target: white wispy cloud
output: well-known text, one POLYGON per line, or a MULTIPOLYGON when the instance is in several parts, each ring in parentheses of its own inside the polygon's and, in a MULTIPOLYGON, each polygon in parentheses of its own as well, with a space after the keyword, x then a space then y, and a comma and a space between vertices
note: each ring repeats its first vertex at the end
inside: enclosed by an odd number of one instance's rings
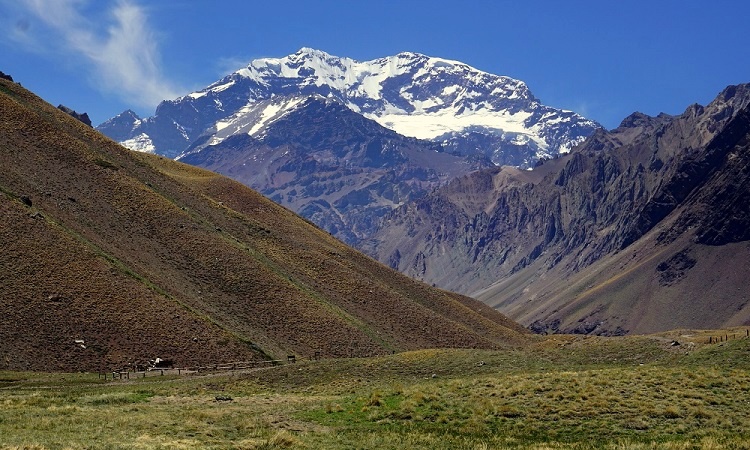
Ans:
POLYGON ((217 76, 223 76, 227 74, 232 73, 238 70, 248 66, 251 61, 256 58, 237 56, 230 57, 220 57, 214 65, 216 72, 217 76))
POLYGON ((146 9, 131 0, 121 0, 109 3, 104 16, 93 18, 88 15, 91 11, 86 0, 1 0, 7 5, 12 2, 12 7, 20 16, 10 34, 11 39, 29 50, 58 57, 71 58, 91 71, 89 78, 99 90, 116 95, 127 101, 142 107, 153 107, 162 100, 177 97, 181 90, 166 78, 162 69, 157 35, 150 27, 146 9))

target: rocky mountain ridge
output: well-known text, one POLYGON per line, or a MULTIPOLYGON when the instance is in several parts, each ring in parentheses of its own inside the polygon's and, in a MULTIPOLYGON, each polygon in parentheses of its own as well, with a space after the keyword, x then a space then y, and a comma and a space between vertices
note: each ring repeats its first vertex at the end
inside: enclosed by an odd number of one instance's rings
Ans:
POLYGON ((86 112, 80 113, 64 105, 60 104, 57 108, 73 117, 90 127, 93 125, 87 113, 86 112))
POLYGON ((747 288, 735 277, 723 284, 706 282, 706 263, 724 252, 727 260, 746 260, 748 208, 741 199, 748 189, 746 166, 750 87, 742 85, 728 87, 709 106, 692 105, 680 116, 632 114, 613 131, 600 130, 570 154, 527 172, 508 168, 480 171, 459 179, 421 199, 405 205, 388 215, 380 230, 365 248, 370 254, 411 276, 447 288, 474 295, 523 323, 540 329, 601 333, 647 332, 685 326, 710 326, 748 321, 747 288), (693 312, 705 310, 709 292, 728 308, 704 316, 693 312), (624 283, 623 273, 649 287, 641 289, 624 283), (682 304, 670 303, 681 297, 682 304))

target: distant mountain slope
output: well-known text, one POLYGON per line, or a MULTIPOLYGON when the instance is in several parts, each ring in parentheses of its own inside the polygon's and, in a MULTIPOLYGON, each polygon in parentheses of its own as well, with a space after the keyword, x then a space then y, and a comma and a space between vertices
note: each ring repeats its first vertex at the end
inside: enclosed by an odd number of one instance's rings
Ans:
POLYGON ((227 127, 222 130, 244 128, 256 131, 253 136, 243 133, 212 136, 207 144, 198 140, 179 160, 221 173, 252 187, 277 202, 299 213, 345 242, 354 244, 371 233, 382 216, 406 201, 415 199, 455 177, 493 164, 483 156, 469 157, 446 153, 439 145, 404 137, 352 111, 337 100, 316 97, 278 97, 245 110, 240 125, 227 127))
POLYGON ((750 322, 750 288, 740 267, 747 267, 750 212, 745 196, 750 195, 748 152, 750 89, 748 85, 727 87, 709 106, 692 105, 679 117, 633 114, 612 132, 599 131, 569 155, 546 163, 529 173, 508 168, 483 171, 458 179, 428 196, 394 210, 367 246, 368 253, 410 275, 459 292, 471 293, 515 319, 536 329, 606 334, 632 332, 642 333, 679 327, 716 327, 750 322))
POLYGON ((229 127, 232 133, 254 134, 259 131, 235 125, 258 103, 280 97, 306 97, 315 95, 337 99, 353 111, 373 120, 405 136, 433 140, 460 154, 473 155, 480 153, 499 164, 531 166, 537 159, 564 153, 598 128, 597 124, 574 113, 542 105, 521 81, 480 71, 460 62, 406 52, 397 55, 364 62, 333 56, 318 50, 304 48, 296 53, 282 58, 259 59, 202 90, 174 100, 166 100, 159 105, 154 116, 142 120, 128 111, 100 125, 98 129, 109 136, 139 150, 147 150, 171 157, 177 156, 206 134, 214 136, 214 143, 223 138, 222 131, 229 127))
POLYGON ((284 356, 288 354, 335 356, 364 356, 425 347, 495 347, 523 343, 523 328, 477 301, 416 283, 349 248, 297 216, 238 183, 219 175, 156 156, 128 151, 11 82, 0 80, 0 168, 0 370, 102 370, 161 356, 181 365, 284 356))

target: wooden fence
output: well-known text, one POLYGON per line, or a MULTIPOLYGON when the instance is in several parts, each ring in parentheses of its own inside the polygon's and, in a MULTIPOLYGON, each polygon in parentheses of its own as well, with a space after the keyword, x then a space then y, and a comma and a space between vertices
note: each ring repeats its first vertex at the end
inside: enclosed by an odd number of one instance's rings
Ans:
MULTIPOLYGON (((738 338, 737 332, 732 334, 727 334, 716 336, 709 336, 709 340, 708 343, 711 344, 726 342, 730 340, 730 339, 734 340, 738 338)), ((747 329, 744 337, 750 338, 750 329, 747 329)), ((741 333, 739 333, 740 338, 743 337, 741 333)))
POLYGON ((112 380, 118 379, 143 378, 150 376, 179 375, 188 375, 215 372, 230 372, 257 369, 265 367, 271 367, 285 364, 293 364, 299 361, 309 360, 314 361, 320 359, 320 352, 316 352, 313 357, 298 357, 295 355, 288 355, 286 360, 280 360, 246 361, 238 362, 222 363, 199 366, 181 367, 177 368, 173 367, 151 367, 145 370, 127 369, 115 370, 111 372, 99 372, 99 378, 107 380, 110 376, 112 380))

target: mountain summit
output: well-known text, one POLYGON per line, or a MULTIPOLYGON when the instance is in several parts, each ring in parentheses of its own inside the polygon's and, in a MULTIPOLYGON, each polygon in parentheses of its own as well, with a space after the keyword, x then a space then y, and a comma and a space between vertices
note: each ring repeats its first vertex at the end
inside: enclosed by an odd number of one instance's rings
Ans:
POLYGON ((246 113, 256 109, 257 103, 280 97, 319 96, 337 99, 352 110, 404 136, 435 141, 460 154, 484 153, 495 163, 529 167, 539 159, 565 153, 600 126, 572 112, 543 106, 522 81, 487 73, 460 62, 408 52, 364 62, 333 56, 319 50, 303 48, 294 54, 281 58, 259 59, 203 89, 180 98, 161 102, 152 118, 123 121, 121 115, 100 125, 100 131, 139 150, 146 150, 173 157, 188 149, 199 138, 218 133, 227 128, 250 134, 260 129, 242 127, 248 118, 246 113))

